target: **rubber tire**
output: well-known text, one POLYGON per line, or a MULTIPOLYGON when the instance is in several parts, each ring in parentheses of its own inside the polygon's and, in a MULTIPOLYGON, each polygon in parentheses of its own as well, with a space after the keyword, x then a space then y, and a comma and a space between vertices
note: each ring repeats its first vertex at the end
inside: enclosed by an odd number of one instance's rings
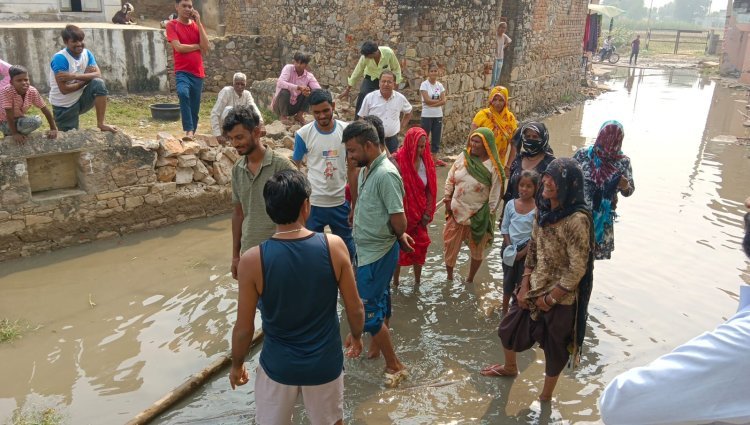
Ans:
POLYGON ((609 56, 608 61, 612 64, 613 64, 617 63, 620 59, 620 58, 619 54, 615 53, 613 53, 609 56))

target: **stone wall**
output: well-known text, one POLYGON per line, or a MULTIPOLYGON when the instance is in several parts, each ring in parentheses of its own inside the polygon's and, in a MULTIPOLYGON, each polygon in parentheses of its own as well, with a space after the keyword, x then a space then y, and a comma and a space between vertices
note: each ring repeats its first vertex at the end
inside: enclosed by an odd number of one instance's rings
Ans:
POLYGON ((418 90, 419 84, 424 80, 429 63, 435 61, 441 69, 440 79, 448 91, 443 134, 449 144, 454 137, 461 141, 468 130, 471 119, 478 108, 485 104, 493 47, 491 30, 500 12, 500 0, 473 1, 461 0, 370 0, 354 2, 347 0, 318 0, 314 2, 291 2, 283 0, 239 0, 229 5, 225 13, 228 32, 279 37, 280 53, 283 63, 290 62, 294 52, 301 50, 312 54, 313 58, 310 68, 322 84, 336 91, 342 90, 360 55, 359 49, 363 41, 370 39, 393 48, 401 61, 406 84, 401 90, 418 110, 421 105, 418 90))
POLYGON ((501 81, 510 81, 509 86, 512 99, 511 104, 517 115, 541 109, 560 103, 576 93, 584 74, 581 66, 582 44, 588 0, 517 0, 503 2, 503 16, 507 17, 509 26, 508 33, 514 42, 506 51, 505 63, 501 81))
POLYGON ((237 154, 233 149, 219 146, 210 137, 188 146, 166 135, 159 141, 132 141, 123 134, 106 134, 96 131, 85 130, 60 133, 58 140, 48 140, 37 134, 24 145, 0 142, 0 261, 132 232, 159 227, 191 219, 227 212, 231 209, 230 169, 237 154))
MULTIPOLYGON (((145 27, 108 24, 79 23, 86 36, 85 41, 95 57, 110 91, 116 93, 147 93, 164 92, 168 90, 166 47, 166 39, 159 30, 145 27)), ((6 24, 0 23, 0 53, 8 63, 24 65, 29 71, 31 83, 42 92, 49 92, 49 83, 50 61, 53 55, 63 48, 60 32, 65 27, 66 23, 46 23, 6 24)))
MULTIPOLYGON (((236 35, 230 35, 222 37, 210 37, 212 49, 204 58, 206 77, 204 81, 204 91, 217 92, 227 85, 231 85, 234 73, 239 72, 245 73, 248 79, 248 87, 255 81, 278 76, 281 69, 280 49, 277 38, 272 36, 236 35)), ((173 53, 172 48, 168 47, 168 61, 170 86, 173 91, 175 87, 174 76, 173 53)))

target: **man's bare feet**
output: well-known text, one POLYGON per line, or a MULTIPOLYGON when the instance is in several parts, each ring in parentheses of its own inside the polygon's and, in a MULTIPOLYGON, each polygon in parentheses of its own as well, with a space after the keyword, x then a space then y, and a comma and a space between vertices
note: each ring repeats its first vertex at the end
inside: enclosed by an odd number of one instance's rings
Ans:
POLYGON ((101 131, 106 132, 110 132, 115 133, 119 132, 119 129, 115 126, 111 126, 107 124, 102 124, 98 125, 98 127, 101 131))
POLYGON ((301 125, 305 125, 306 124, 302 111, 294 116, 294 120, 301 125))

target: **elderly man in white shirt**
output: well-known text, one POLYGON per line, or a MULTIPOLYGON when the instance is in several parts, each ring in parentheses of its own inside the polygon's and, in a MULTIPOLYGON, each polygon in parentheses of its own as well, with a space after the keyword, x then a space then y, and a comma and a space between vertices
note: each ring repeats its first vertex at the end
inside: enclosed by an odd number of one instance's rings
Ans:
POLYGON ((399 146, 398 134, 406 129, 412 114, 412 106, 405 96, 395 90, 396 82, 396 76, 391 70, 386 70, 381 73, 379 81, 379 90, 369 93, 364 99, 361 107, 357 115, 361 117, 372 115, 379 117, 383 122, 385 133, 385 143, 388 150, 391 154, 397 150, 399 146))
POLYGON ((238 72, 233 75, 233 85, 225 87, 219 92, 216 103, 211 112, 211 119, 212 134, 217 137, 218 142, 224 143, 227 139, 223 134, 221 129, 223 120, 233 108, 243 106, 251 108, 257 113, 260 118, 261 132, 265 133, 262 115, 259 110, 250 91, 246 90, 247 80, 245 73, 238 72))
MULTIPOLYGON (((712 331, 698 336, 645 366, 632 369, 616 377, 606 388, 599 399, 601 417, 604 423, 609 425, 626 424, 704 424, 711 423, 750 424, 750 286, 741 285, 739 308, 735 315, 712 331)), ((745 230, 743 247, 746 254, 750 259, 750 212, 744 216, 745 230)), ((745 202, 746 208, 750 209, 750 197, 745 202)))

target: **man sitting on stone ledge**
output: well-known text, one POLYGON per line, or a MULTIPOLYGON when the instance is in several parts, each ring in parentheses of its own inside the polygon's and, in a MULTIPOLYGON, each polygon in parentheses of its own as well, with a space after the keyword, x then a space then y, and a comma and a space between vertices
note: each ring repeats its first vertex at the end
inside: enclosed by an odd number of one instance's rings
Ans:
POLYGON ((96 110, 97 127, 102 131, 115 132, 119 130, 115 127, 104 123, 108 91, 93 54, 84 47, 84 32, 78 27, 74 25, 67 25, 61 34, 64 43, 66 47, 52 57, 49 81, 50 89, 49 100, 53 107, 54 117, 60 130, 65 131, 79 128, 79 116, 92 108, 96 110))
POLYGON ((213 136, 216 136, 218 141, 223 144, 228 140, 222 133, 221 124, 232 109, 242 106, 252 108, 260 118, 261 136, 264 132, 263 128, 264 124, 262 116, 256 104, 250 91, 246 90, 247 78, 244 73, 238 72, 233 75, 233 85, 225 87, 219 92, 216 103, 212 109, 210 118, 213 136))
POLYGON ((47 119, 50 129, 47 136, 52 139, 57 138, 57 127, 51 112, 46 105, 36 88, 30 85, 28 71, 23 66, 11 66, 9 70, 10 84, 0 90, 0 129, 6 137, 10 136, 18 143, 25 143, 27 135, 40 127, 42 122, 40 116, 24 116, 32 105, 39 108, 47 119))
POLYGON ((276 90, 272 103, 272 110, 287 124, 291 116, 301 125, 306 124, 303 118, 303 113, 309 109, 308 99, 312 90, 320 89, 321 87, 314 75, 306 69, 310 61, 310 56, 301 52, 296 52, 293 58, 293 63, 284 66, 276 84, 276 90))

